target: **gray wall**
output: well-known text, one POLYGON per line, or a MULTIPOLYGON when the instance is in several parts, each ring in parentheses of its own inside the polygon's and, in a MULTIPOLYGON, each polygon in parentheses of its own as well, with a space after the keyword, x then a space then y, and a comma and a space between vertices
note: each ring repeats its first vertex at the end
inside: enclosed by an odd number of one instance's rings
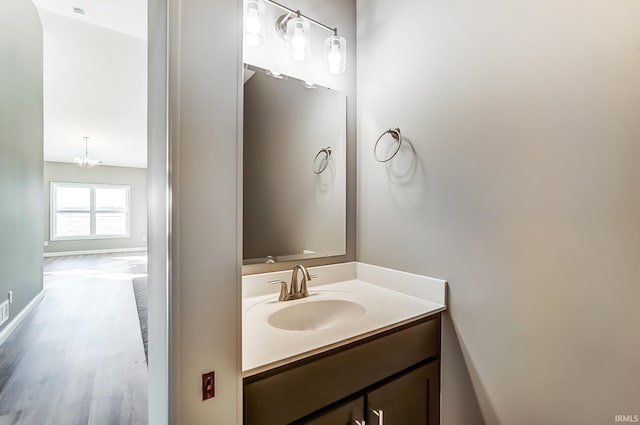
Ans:
POLYGON ((241 330, 240 325, 241 255, 241 174, 242 148, 240 134, 242 68, 241 49, 242 2, 234 0, 195 0, 171 3, 170 64, 170 117, 171 139, 170 154, 172 219, 171 224, 171 321, 172 425, 241 424, 241 330), (201 374, 211 370, 215 371, 215 398, 202 402, 201 374))
POLYGON ((39 19, 33 3, 20 0, 2 1, 0 8, 0 301, 5 301, 9 290, 14 292, 14 301, 11 306, 10 319, 14 318, 42 289, 42 224, 43 220, 42 195, 43 129, 42 31, 39 19))
POLYGON ((364 0, 358 2, 358 260, 449 280, 450 309, 443 326, 443 425, 500 424, 614 424, 614 414, 640 414, 640 340, 638 336, 640 288, 640 4, 634 0, 544 1, 524 0, 456 1, 364 0), (409 148, 387 166, 373 160, 373 144, 381 131, 397 124, 416 151, 415 163, 409 148))
POLYGON ((45 253, 109 249, 140 248, 146 247, 147 225, 147 169, 139 168, 100 166, 95 168, 82 168, 69 163, 51 162, 46 161, 44 165, 44 240, 49 242, 49 246, 44 248, 45 253), (50 182, 63 182, 130 185, 130 238, 91 239, 87 240, 50 241, 50 182))
POLYGON ((270 77, 259 68, 251 79, 244 84, 243 219, 243 257, 247 259, 300 254, 306 249, 322 255, 344 255, 346 247, 346 102, 343 93, 322 88, 306 89, 301 81, 293 79, 281 80, 270 77), (316 175, 312 167, 315 155, 329 145, 333 149, 326 170, 316 175))

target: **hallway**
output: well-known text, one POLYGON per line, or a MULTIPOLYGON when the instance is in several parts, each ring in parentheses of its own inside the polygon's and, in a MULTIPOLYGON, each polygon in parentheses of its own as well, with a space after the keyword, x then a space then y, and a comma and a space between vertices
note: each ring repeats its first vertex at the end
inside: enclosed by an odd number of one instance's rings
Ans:
POLYGON ((0 348, 0 425, 142 424, 147 425, 147 369, 131 278, 146 276, 147 266, 146 253, 114 254, 47 258, 44 263, 44 295, 42 300, 0 348))

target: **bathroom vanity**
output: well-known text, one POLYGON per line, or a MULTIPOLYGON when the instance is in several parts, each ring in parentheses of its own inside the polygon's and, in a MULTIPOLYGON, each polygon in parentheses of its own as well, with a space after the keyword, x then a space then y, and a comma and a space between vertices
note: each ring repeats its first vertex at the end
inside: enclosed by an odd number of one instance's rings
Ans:
POLYGON ((279 303, 277 293, 255 295, 250 287, 259 288, 260 282, 277 281, 286 277, 286 271, 245 277, 245 296, 243 300, 244 421, 245 425, 322 424, 383 424, 390 425, 439 424, 440 384, 440 353, 441 313, 445 308, 445 282, 439 280, 358 263, 348 263, 314 268, 311 273, 318 273, 317 284, 309 283, 309 298, 279 303))

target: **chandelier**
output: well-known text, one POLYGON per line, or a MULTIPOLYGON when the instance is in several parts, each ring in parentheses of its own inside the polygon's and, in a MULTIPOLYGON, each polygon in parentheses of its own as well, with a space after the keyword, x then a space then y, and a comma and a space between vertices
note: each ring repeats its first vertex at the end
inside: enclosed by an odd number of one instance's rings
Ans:
POLYGON ((85 154, 84 158, 75 157, 74 162, 77 166, 85 168, 93 168, 99 166, 101 163, 101 161, 94 159, 89 158, 88 153, 88 143, 89 137, 84 137, 85 145, 85 154))

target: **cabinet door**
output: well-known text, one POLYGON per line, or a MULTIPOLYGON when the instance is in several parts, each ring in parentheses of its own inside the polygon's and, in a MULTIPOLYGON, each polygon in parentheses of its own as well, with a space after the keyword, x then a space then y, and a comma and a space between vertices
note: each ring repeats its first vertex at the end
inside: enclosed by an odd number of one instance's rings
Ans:
POLYGON ((295 422, 294 425, 364 425, 366 424, 363 418, 364 410, 364 396, 357 399, 330 410, 304 421, 295 422))
POLYGON ((406 374, 368 393, 367 398, 367 425, 439 425, 439 403, 440 397, 439 360, 428 364, 406 374))

